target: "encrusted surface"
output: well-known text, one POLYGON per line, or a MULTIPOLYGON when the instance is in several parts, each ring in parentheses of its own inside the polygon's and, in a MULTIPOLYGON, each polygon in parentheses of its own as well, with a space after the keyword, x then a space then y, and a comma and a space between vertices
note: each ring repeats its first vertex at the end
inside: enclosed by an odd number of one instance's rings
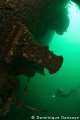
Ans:
POLYGON ((7 37, 1 44, 0 54, 0 58, 7 61, 8 62, 12 61, 10 60, 15 60, 16 57, 21 57, 23 56, 30 61, 34 61, 34 65, 41 65, 43 67, 48 69, 51 74, 52 74, 58 71, 62 64, 63 60, 62 56, 56 56, 53 52, 49 51, 49 47, 47 46, 42 46, 35 41, 34 38, 27 28, 19 23, 18 23, 14 25, 11 30, 7 37))
POLYGON ((62 34, 63 34, 64 31, 67 30, 67 29, 69 25, 68 11, 67 8, 65 8, 70 1, 70 0, 39 0, 4 0, 0 0, 0 9, 1 25, 0 23, 1 30, 0 34, 1 40, 6 36, 8 31, 9 31, 10 26, 15 24, 15 22, 20 22, 26 26, 27 26, 30 32, 38 39, 44 35, 47 31, 47 30, 51 29, 56 30, 57 33, 62 34))

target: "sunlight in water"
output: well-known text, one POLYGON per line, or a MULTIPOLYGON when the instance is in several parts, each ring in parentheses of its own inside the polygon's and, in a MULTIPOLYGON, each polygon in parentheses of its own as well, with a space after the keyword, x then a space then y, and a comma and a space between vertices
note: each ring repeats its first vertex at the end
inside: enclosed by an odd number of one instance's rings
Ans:
POLYGON ((76 4, 72 2, 73 3, 68 5, 71 7, 68 7, 69 13, 70 25, 69 26, 66 34, 68 34, 68 38, 70 39, 67 39, 71 41, 71 42, 80 44, 80 12, 79 8, 76 4), (73 39, 74 37, 74 41, 73 39))
POLYGON ((79 12, 79 6, 72 2, 70 2, 72 3, 67 5, 69 5, 68 9, 70 13, 70 14, 74 14, 78 12, 79 12))

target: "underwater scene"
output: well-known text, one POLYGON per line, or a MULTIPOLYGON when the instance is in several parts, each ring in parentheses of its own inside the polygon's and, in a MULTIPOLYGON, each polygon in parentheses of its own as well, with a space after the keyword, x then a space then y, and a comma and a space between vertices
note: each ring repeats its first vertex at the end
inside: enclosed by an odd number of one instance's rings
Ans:
POLYGON ((0 29, 1 27, 0 34, 0 120, 80 120, 80 69, 79 71, 80 65, 80 0, 0 0, 1 22, 0 29))

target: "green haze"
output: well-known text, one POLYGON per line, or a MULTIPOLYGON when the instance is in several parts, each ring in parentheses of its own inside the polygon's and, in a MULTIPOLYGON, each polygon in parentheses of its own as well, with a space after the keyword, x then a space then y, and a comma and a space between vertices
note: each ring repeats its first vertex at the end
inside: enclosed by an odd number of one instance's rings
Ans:
MULTIPOLYGON (((49 73, 47 69, 45 69, 45 76, 39 75, 41 74, 36 73, 35 77, 31 78, 29 82, 28 87, 24 96, 24 99, 21 101, 27 104, 28 106, 44 110, 49 110, 46 113, 32 110, 25 108, 21 108, 17 109, 14 104, 11 108, 11 111, 7 115, 3 117, 1 115, 0 120, 31 120, 31 116, 39 116, 43 117, 48 116, 59 117, 63 116, 68 117, 80 117, 80 12, 73 3, 74 6, 70 5, 69 12, 70 24, 68 30, 62 36, 55 34, 49 46, 51 51, 55 51, 53 52, 57 55, 62 55, 64 59, 62 66, 58 72, 52 75, 50 74, 49 73), (72 94, 69 98, 60 98, 52 97, 55 93, 56 90, 60 88, 64 90, 64 91, 68 93, 70 90, 74 89, 78 90, 76 92, 72 94)), ((27 77, 23 76, 19 76, 18 78, 20 81, 20 88, 17 96, 20 101, 21 97, 21 96, 23 92, 27 81, 27 77)))

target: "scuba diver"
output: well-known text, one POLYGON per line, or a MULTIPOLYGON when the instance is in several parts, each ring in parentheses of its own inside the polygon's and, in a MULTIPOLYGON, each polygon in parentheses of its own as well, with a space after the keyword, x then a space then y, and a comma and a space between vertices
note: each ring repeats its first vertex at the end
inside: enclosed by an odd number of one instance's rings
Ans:
POLYGON ((68 93, 65 93, 62 89, 58 89, 56 92, 55 97, 63 97, 67 98, 68 97, 77 90, 72 90, 68 93))

